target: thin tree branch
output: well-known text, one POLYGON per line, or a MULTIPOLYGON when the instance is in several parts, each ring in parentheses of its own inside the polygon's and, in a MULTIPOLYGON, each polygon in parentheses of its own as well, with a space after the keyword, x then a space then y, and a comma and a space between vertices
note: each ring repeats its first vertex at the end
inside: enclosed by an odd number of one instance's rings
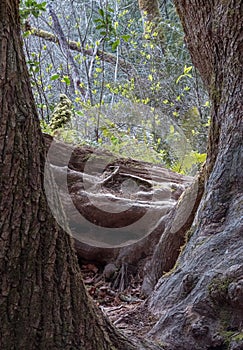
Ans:
POLYGON ((60 24, 57 16, 54 10, 53 9, 51 4, 47 5, 48 10, 53 22, 54 32, 55 30, 58 40, 58 42, 63 52, 66 56, 72 68, 72 79, 74 84, 74 88, 76 92, 78 89, 83 97, 84 101, 85 99, 85 91, 81 88, 80 83, 79 71, 72 55, 70 51, 69 45, 64 33, 60 24))
MULTIPOLYGON (((29 31, 31 35, 39 37, 44 39, 50 42, 56 43, 56 44, 60 45, 59 38, 58 40, 57 36, 52 33, 33 27, 28 27, 28 31, 29 31)), ((96 49, 85 49, 81 48, 81 44, 79 42, 68 40, 67 42, 69 49, 75 51, 83 53, 86 56, 91 56, 91 58, 94 54, 94 50, 96 49)), ((107 52, 101 50, 97 50, 96 55, 102 60, 113 65, 117 65, 117 56, 107 52)), ((119 58, 118 63, 119 68, 129 76, 134 75, 135 71, 133 65, 129 62, 123 59, 119 58)))

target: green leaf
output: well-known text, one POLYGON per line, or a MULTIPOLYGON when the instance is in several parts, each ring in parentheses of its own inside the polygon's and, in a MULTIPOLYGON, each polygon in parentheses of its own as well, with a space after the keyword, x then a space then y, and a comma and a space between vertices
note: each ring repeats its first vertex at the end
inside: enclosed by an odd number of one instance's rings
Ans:
POLYGON ((102 29, 106 29, 106 25, 102 23, 102 24, 96 26, 96 30, 102 29))
POLYGON ((170 125, 170 134, 174 134, 175 129, 173 125, 170 125))
POLYGON ((205 162, 207 155, 206 153, 199 153, 195 152, 195 157, 197 161, 197 162, 201 163, 205 162))
POLYGON ((104 18, 105 12, 104 14, 104 10, 100 8, 101 9, 98 9, 99 14, 104 18))
POLYGON ((185 64, 184 69, 184 74, 188 74, 192 69, 192 66, 187 67, 185 64))
POLYGON ((30 34, 31 36, 31 31, 25 31, 23 34, 23 36, 24 38, 29 36, 30 34))
POLYGON ((53 75, 52 75, 50 79, 53 81, 58 79, 60 76, 59 74, 55 74, 53 75))
POLYGON ((113 42, 111 46, 112 50, 114 50, 115 51, 119 45, 120 43, 120 39, 118 39, 114 42, 113 42))
POLYGON ((148 76, 148 80, 152 82, 153 81, 153 77, 152 74, 149 74, 148 76))
POLYGON ((109 6, 108 6, 107 10, 112 13, 114 13, 114 9, 109 6))
POLYGON ((176 83, 177 84, 178 84, 180 80, 185 76, 183 75, 181 75, 177 78, 176 83))
POLYGON ((126 42, 128 42, 131 37, 128 33, 127 35, 122 35, 121 38, 126 42))
POLYGON ((63 76, 62 80, 60 81, 67 83, 65 84, 70 85, 70 78, 67 76, 63 76))

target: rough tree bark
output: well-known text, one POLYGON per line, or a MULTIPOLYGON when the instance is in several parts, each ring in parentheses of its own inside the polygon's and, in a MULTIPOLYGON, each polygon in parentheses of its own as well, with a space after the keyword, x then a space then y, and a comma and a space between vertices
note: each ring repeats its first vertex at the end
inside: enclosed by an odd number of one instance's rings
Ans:
POLYGON ((175 270, 163 277, 158 283, 155 291, 148 302, 150 310, 160 315, 160 320, 150 332, 151 337, 162 342, 167 349, 199 349, 243 349, 242 319, 243 309, 243 229, 242 208, 243 204, 242 151, 243 117, 242 100, 242 58, 243 42, 242 19, 243 2, 239 0, 224 1, 220 0, 211 1, 181 0, 175 2, 179 14, 186 34, 186 39, 192 58, 202 77, 210 95, 212 110, 207 162, 206 163, 206 180, 205 191, 190 233, 191 237, 178 261, 175 270))
MULTIPOLYGON (((241 349, 243 345, 242 325, 243 299, 242 203, 243 199, 242 160, 242 33, 241 22, 243 5, 241 0, 216 0, 212 1, 194 0, 181 0, 176 3, 186 34, 186 38, 194 63, 198 68, 211 96, 212 116, 209 143, 205 192, 191 230, 191 237, 179 259, 175 271, 161 279, 147 304, 151 311, 159 315, 160 319, 150 332, 150 337, 160 343, 164 349, 172 350, 241 349)), ((41 134, 23 54, 18 15, 18 0, 1 0, 0 5, 0 222, 0 318, 1 330, 0 349, 94 349, 144 349, 142 344, 133 345, 116 332, 110 324, 99 313, 86 295, 69 235, 57 226, 48 208, 43 188, 44 160, 44 144, 41 134)))
MULTIPOLYGON (((21 40, 18 10, 19 0, 1 0, 0 5, 0 326, 0 348, 5 350, 12 349, 39 349, 136 349, 134 345, 117 332, 93 305, 87 295, 81 279, 77 261, 69 234, 58 226, 49 210, 44 192, 44 175, 45 149, 29 81, 21 40)), ((58 197, 52 199, 58 201, 58 197)))

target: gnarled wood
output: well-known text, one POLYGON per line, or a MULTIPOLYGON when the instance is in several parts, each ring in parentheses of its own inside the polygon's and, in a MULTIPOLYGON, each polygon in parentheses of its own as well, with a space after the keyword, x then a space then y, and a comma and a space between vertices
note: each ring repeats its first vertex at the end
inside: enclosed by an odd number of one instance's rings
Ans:
POLYGON ((142 287, 142 294, 149 296, 153 290, 160 277, 173 269, 180 254, 183 247, 186 245, 187 241, 190 237, 190 229, 195 217, 199 205, 204 191, 205 177, 205 166, 196 177, 191 185, 185 191, 174 208, 173 208, 168 216, 165 220, 165 228, 155 249, 151 260, 147 265, 142 287))
POLYGON ((212 110, 207 166, 207 174, 204 194, 191 230, 191 237, 179 259, 175 270, 160 280, 149 301, 149 308, 161 318, 150 333, 151 337, 164 343, 169 350, 183 349, 205 350, 210 349, 242 349, 242 322, 243 306, 242 302, 243 252, 243 221, 242 216, 243 208, 242 147, 243 121, 242 96, 242 45, 243 41, 242 20, 242 1, 237 0, 223 1, 175 1, 185 32, 186 38, 194 63, 198 68, 207 87, 211 98, 212 110))

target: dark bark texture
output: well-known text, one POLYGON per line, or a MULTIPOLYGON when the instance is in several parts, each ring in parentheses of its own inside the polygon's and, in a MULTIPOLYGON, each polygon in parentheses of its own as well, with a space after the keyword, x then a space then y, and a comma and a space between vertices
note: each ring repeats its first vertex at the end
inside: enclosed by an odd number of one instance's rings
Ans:
POLYGON ((167 349, 192 349, 196 350, 217 349, 243 349, 242 325, 243 303, 243 227, 242 211, 243 207, 242 148, 243 120, 242 97, 242 52, 243 46, 242 15, 243 1, 189 1, 185 1, 175 1, 186 35, 186 40, 194 63, 199 70, 210 95, 212 107, 212 116, 209 139, 208 158, 206 164, 206 181, 204 194, 191 230, 192 235, 178 261, 175 270, 161 279, 149 301, 149 308, 161 316, 160 320, 150 333, 151 337, 161 341, 167 349))
MULTIPOLYGON (((15 0, 1 0, 0 5, 0 348, 5 350, 14 349, 22 350, 47 349, 136 349, 133 345, 115 330, 93 305, 87 295, 82 282, 78 265, 68 230, 60 229, 55 221, 47 204, 43 186, 44 180, 45 148, 31 90, 22 47, 18 10, 19 2, 15 0)), ((58 197, 52 200, 58 202, 58 197)))

